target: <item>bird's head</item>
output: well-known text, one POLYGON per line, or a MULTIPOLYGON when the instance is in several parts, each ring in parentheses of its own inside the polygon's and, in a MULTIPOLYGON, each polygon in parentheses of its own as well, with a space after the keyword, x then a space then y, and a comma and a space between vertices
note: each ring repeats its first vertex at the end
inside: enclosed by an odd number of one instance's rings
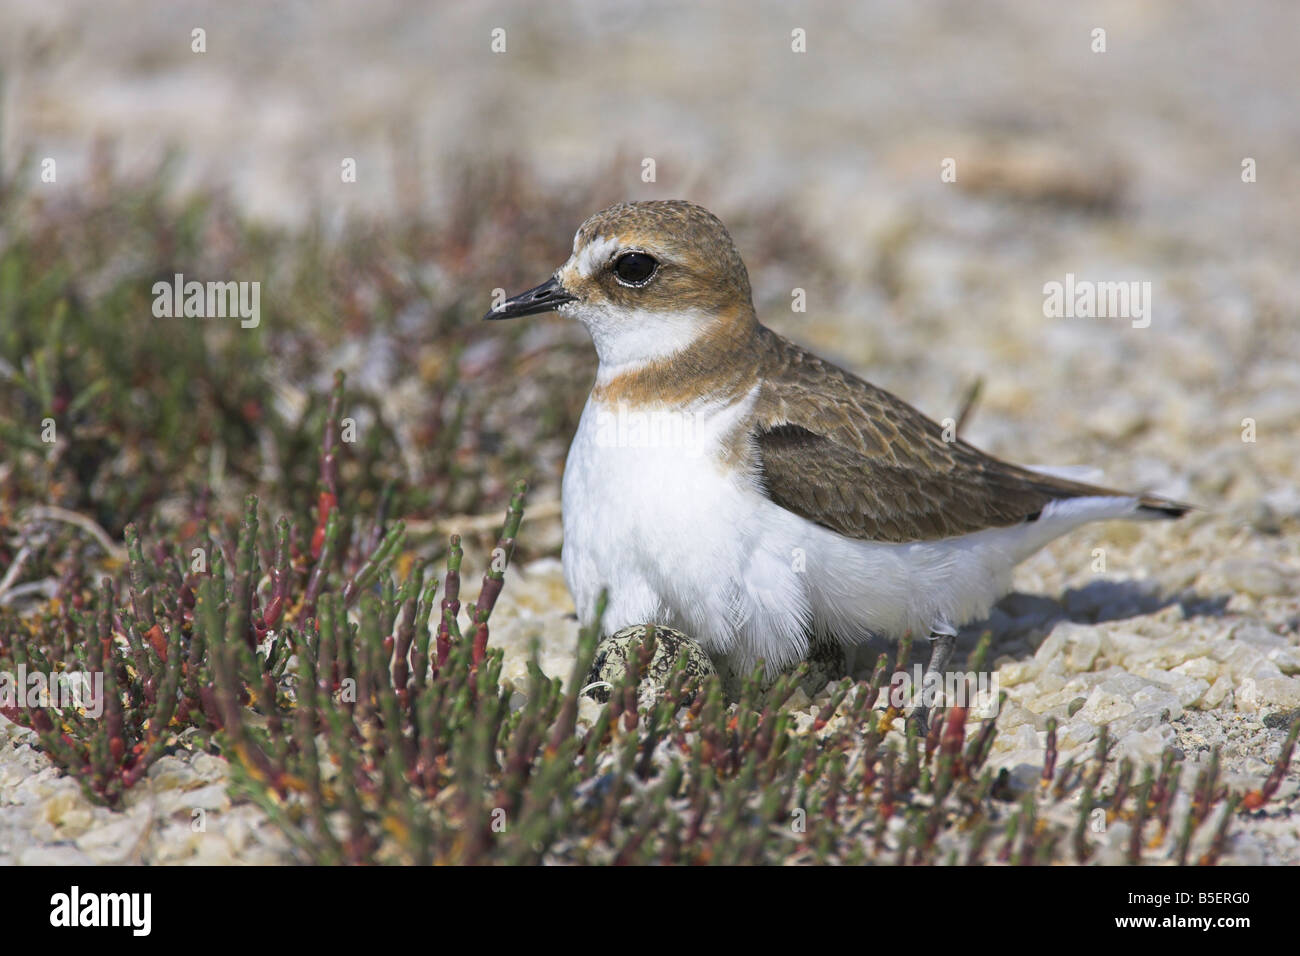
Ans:
POLYGON ((497 320, 551 311, 582 321, 591 333, 603 366, 637 365, 663 358, 683 349, 722 324, 754 321, 750 286, 746 268, 723 223, 701 206, 680 200, 618 203, 586 219, 575 235, 572 254, 546 282, 510 298, 486 314, 484 319, 497 320))

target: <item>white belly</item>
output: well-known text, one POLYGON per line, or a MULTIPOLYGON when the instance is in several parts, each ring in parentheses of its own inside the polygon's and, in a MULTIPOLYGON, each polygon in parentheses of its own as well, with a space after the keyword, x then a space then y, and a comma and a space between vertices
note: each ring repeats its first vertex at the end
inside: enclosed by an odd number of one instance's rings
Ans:
POLYGON ((922 638, 937 624, 959 625, 986 615, 993 602, 1007 590, 1013 566, 1060 533, 1093 518, 1118 516, 1133 499, 1081 499, 1047 508, 1038 522, 932 542, 897 544, 858 541, 822 528, 770 502, 747 476, 722 464, 722 441, 747 411, 748 401, 654 424, 628 410, 595 405, 589 400, 568 455, 563 483, 564 573, 583 625, 592 622, 601 589, 609 591, 602 629, 606 635, 628 625, 655 623, 680 628, 713 655, 726 654, 743 669, 761 659, 780 667, 804 658, 813 632, 850 644, 877 635, 896 638, 908 631, 922 638))

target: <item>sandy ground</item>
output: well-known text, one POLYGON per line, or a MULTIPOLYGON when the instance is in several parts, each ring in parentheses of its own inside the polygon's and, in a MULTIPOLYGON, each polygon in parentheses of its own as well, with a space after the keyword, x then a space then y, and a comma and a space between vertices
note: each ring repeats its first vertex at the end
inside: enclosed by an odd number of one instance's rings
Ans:
MULTIPOLYGON (((993 613, 999 679, 1011 697, 994 759, 1009 767, 1040 763, 1047 716, 1062 719, 1063 756, 1085 750, 1102 722, 1132 755, 1149 760, 1170 744, 1198 763, 1218 744, 1240 785, 1265 773, 1300 702, 1300 275, 1299 111, 1294 108, 1294 45, 1300 8, 1279 1, 1227 9, 1213 2, 982 5, 978 15, 962 3, 815 5, 794 16, 775 4, 672 4, 474 5, 136 3, 128 14, 87 2, 0 0, 0 62, 4 63, 2 162, 11 171, 20 155, 57 157, 60 183, 75 184, 98 137, 116 142, 120 164, 146 163, 172 144, 182 148, 180 185, 218 182, 253 215, 291 224, 313 207, 381 215, 414 204, 436 211, 447 198, 444 176, 458 161, 516 156, 558 183, 580 183, 619 156, 627 164, 627 198, 682 196, 704 201, 722 217, 768 195, 786 196, 829 255, 752 276, 763 320, 939 417, 954 414, 973 379, 986 385, 966 438, 999 455, 1030 463, 1096 466, 1111 484, 1151 489, 1204 506, 1194 517, 1163 526, 1098 525, 1066 537, 1021 567, 1014 595, 993 613), (1076 280, 1150 282, 1149 319, 1045 317, 1044 284, 1076 280), (341 157, 358 159, 359 182, 338 183, 341 157), (191 53, 191 28, 207 29, 207 53, 191 53), (807 290, 807 313, 790 311, 792 288, 807 290), (1091 52, 1093 28, 1106 30, 1107 52, 1091 52), (491 52, 493 29, 505 29, 506 53, 491 52), (807 53, 791 51, 794 29, 806 30, 807 53), (655 160, 657 182, 642 183, 643 159, 655 160), (957 181, 941 181, 941 163, 952 158, 957 181)), ((26 746, 0 746, 0 862, 271 858, 279 851, 267 827, 211 790, 210 839, 178 839, 190 817, 165 797, 218 784, 221 767, 165 767, 124 818, 92 810, 26 746)), ((546 669, 564 674, 575 628, 556 564, 535 564, 506 588, 493 634, 519 668, 529 638, 543 636, 546 669)), ((1300 862, 1295 770, 1274 809, 1242 823, 1228 855, 1231 862, 1300 862)), ((558 254, 578 223, 555 223, 558 254)), ((524 532, 554 537, 557 528, 535 523, 524 532)))

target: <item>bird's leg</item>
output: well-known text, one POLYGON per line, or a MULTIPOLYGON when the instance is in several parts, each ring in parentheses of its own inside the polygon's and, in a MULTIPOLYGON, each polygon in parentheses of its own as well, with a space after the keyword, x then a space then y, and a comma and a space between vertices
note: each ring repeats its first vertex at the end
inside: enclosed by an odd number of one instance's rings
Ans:
POLYGON ((909 719, 916 722, 922 735, 928 731, 929 706, 928 701, 936 697, 943 687, 944 679, 956 642, 956 631, 949 625, 941 623, 932 627, 929 637, 931 644, 931 655, 922 679, 921 694, 920 700, 909 719))

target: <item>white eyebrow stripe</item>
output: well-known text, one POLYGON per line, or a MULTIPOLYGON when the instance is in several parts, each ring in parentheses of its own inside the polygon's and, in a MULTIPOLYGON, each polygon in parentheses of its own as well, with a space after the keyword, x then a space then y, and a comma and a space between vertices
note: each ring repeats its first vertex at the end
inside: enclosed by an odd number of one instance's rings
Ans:
POLYGON ((615 237, 605 238, 597 236, 584 248, 576 254, 576 266, 580 275, 584 278, 590 278, 609 258, 612 253, 618 246, 618 241, 615 237))

